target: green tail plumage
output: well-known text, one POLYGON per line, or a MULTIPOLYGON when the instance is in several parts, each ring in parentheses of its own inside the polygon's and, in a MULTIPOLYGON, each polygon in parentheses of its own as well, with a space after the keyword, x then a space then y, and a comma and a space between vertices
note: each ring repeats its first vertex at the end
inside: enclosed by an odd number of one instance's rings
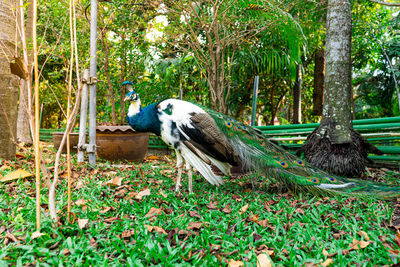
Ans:
POLYGON ((200 106, 207 111, 214 120, 221 131, 231 142, 234 147, 237 151, 246 169, 259 172, 269 177, 273 177, 290 186, 297 190, 311 192, 314 194, 347 194, 372 197, 386 200, 400 197, 400 187, 379 183, 355 179, 336 176, 315 168, 271 142, 258 130, 205 107, 200 106))

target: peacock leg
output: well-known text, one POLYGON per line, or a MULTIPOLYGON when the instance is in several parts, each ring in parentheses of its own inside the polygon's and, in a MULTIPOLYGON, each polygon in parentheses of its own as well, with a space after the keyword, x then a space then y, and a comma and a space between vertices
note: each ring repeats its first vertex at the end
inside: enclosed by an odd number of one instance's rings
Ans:
POLYGON ((184 165, 183 159, 179 152, 177 151, 176 150, 177 160, 178 175, 176 183, 176 187, 175 191, 178 192, 181 185, 182 172, 183 168, 183 163, 184 165))
POLYGON ((252 190, 253 191, 255 191, 254 174, 252 172, 251 176, 252 190))
POLYGON ((186 166, 186 167, 188 170, 188 180, 189 186, 188 184, 189 188, 189 194, 192 194, 193 193, 192 186, 192 175, 193 177, 192 169, 192 165, 191 167, 188 163, 186 166))

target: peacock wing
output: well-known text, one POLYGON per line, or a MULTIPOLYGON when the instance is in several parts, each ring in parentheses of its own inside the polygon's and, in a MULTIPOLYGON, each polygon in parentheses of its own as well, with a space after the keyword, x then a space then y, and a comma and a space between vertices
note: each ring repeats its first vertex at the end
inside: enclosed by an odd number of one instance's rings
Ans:
POLYGON ((182 134, 191 144, 205 154, 214 158, 222 162, 227 162, 232 165, 236 166, 240 164, 240 160, 238 154, 230 142, 224 134, 220 130, 214 120, 209 114, 205 113, 193 113, 189 120, 191 121, 190 125, 183 124, 178 127, 182 134))

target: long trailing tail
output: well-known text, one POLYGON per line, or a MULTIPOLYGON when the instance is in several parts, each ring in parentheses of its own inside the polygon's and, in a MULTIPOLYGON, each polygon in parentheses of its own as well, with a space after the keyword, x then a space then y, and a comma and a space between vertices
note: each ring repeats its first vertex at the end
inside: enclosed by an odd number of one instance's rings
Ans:
POLYGON ((318 169, 291 154, 273 143, 264 137, 257 134, 256 138, 259 142, 254 143, 254 139, 250 142, 244 138, 233 138, 232 143, 239 152, 241 157, 246 164, 246 168, 252 170, 257 171, 266 175, 277 179, 296 190, 310 192, 317 195, 342 194, 372 197, 385 200, 391 200, 400 197, 400 186, 395 186, 387 184, 351 178, 339 177, 318 169))
POLYGON ((320 195, 333 194, 342 194, 362 196, 368 196, 380 199, 387 200, 394 199, 400 196, 400 186, 395 186, 381 183, 350 178, 339 177, 318 169, 298 158, 270 141, 257 129, 231 119, 222 114, 209 110, 210 114, 214 119, 220 129, 227 137, 231 142, 232 146, 236 149, 246 169, 256 171, 269 177, 273 177, 288 185, 296 190, 309 192, 320 195))

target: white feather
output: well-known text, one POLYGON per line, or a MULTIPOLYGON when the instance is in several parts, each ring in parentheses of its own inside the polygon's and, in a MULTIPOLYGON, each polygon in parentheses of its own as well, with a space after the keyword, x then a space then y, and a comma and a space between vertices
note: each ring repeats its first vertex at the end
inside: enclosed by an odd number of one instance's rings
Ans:
POLYGON ((186 161, 188 163, 193 167, 198 170, 203 177, 210 183, 217 186, 222 185, 223 183, 222 177, 219 176, 214 174, 212 170, 210 165, 208 165, 183 144, 181 147, 181 154, 182 156, 186 161))
MULTIPOLYGON (((205 179, 210 183, 218 186, 223 184, 222 177, 217 175, 212 171, 211 166, 207 164, 180 141, 180 135, 183 135, 186 139, 191 140, 184 132, 178 130, 184 126, 194 129, 194 127, 190 118, 193 116, 193 113, 205 113, 205 111, 199 107, 191 103, 184 101, 172 99, 162 101, 158 106, 159 114, 160 114, 159 118, 162 123, 161 137, 167 144, 171 145, 178 143, 181 156, 182 156, 187 163, 200 172, 205 179), (172 127, 175 123, 176 128, 172 127)), ((223 163, 209 156, 205 155, 211 162, 225 174, 228 174, 230 169, 230 165, 226 163, 223 163)))
POLYGON ((209 156, 205 154, 204 154, 212 163, 214 165, 226 175, 229 175, 230 173, 231 165, 228 163, 224 163, 209 156))
POLYGON ((351 185, 355 183, 346 183, 344 184, 324 184, 316 185, 314 186, 322 189, 328 189, 343 188, 351 185))
POLYGON ((132 101, 129 107, 128 112, 128 117, 132 117, 141 111, 140 110, 141 102, 139 98, 138 100, 134 101, 132 101))

